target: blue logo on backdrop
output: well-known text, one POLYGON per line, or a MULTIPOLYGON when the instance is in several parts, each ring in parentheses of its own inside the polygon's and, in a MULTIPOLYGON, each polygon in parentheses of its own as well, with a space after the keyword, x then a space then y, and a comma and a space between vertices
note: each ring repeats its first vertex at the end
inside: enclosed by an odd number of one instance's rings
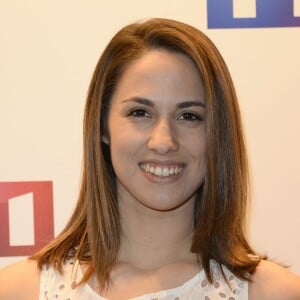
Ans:
POLYGON ((234 16, 234 5, 233 0, 207 0, 208 20, 208 28, 247 28, 270 27, 289 27, 300 26, 300 17, 294 15, 294 0, 252 0, 256 2, 256 17, 236 18, 234 16))

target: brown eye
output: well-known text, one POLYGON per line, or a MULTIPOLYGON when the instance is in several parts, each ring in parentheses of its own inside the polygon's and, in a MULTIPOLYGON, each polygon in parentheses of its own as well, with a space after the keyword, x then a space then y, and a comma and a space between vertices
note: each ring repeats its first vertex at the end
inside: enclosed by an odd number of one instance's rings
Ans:
POLYGON ((128 115, 129 116, 135 118, 151 118, 151 116, 146 110, 142 109, 135 109, 131 111, 128 115))
POLYGON ((197 114, 189 112, 185 112, 181 114, 178 118, 179 120, 190 121, 188 122, 202 121, 203 119, 202 117, 197 114))

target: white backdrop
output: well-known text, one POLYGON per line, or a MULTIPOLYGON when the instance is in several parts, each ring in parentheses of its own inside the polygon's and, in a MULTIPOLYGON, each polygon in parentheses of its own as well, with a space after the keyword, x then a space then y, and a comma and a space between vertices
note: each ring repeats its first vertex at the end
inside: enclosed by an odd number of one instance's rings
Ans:
MULTIPOLYGON (((122 26, 139 19, 151 17, 166 17, 186 22, 204 31, 216 44, 227 62, 235 82, 240 101, 249 152, 253 186, 251 215, 249 225, 249 236, 254 247, 260 252, 265 253, 279 261, 292 266, 292 270, 300 275, 300 214, 300 159, 299 116, 300 106, 299 96, 300 74, 300 28, 230 29, 207 29, 206 0, 164 1, 157 0, 147 1, 130 0, 124 1, 76 1, 0 0, 0 182, 15 181, 34 181, 47 180, 53 182, 55 234, 60 231, 70 215, 77 197, 80 179, 82 146, 82 115, 88 84, 99 55, 113 34, 122 26)), ((19 257, 0 257, 0 267, 23 258, 19 257)), ((250 0, 235 1, 242 13, 246 14, 250 0)), ((299 13, 299 1, 295 0, 295 14, 299 13)))

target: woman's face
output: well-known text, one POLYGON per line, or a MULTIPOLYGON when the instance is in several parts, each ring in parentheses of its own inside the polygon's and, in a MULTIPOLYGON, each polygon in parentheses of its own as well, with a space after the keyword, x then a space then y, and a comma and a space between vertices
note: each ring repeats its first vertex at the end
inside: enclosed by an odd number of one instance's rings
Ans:
POLYGON ((110 147, 112 163, 117 179, 118 200, 161 211, 171 210, 179 207, 188 201, 193 200, 196 192, 203 180, 206 166, 206 137, 205 114, 205 100, 202 82, 198 71, 189 58, 182 54, 170 52, 166 50, 149 50, 140 58, 132 62, 126 69, 119 81, 111 100, 108 118, 108 136, 103 137, 103 142, 108 143, 110 147))

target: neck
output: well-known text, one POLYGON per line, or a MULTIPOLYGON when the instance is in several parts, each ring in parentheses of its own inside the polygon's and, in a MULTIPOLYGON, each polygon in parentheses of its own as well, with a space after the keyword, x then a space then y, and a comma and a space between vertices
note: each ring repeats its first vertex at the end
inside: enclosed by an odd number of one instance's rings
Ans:
POLYGON ((194 262, 196 259, 195 255, 190 252, 190 248, 193 234, 193 221, 194 201, 191 200, 182 205, 182 206, 170 211, 156 211, 146 207, 136 201, 119 201, 120 214, 121 218, 121 246, 119 254, 119 262, 131 265, 140 269, 156 269, 169 264, 180 262, 194 262))

